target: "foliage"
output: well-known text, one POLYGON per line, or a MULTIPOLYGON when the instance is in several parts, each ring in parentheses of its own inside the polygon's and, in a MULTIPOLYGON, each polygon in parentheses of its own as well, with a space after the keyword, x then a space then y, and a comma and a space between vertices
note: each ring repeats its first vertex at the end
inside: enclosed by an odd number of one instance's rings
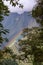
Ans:
MULTIPOLYGON (((37 0, 37 7, 36 5, 34 9, 33 7, 32 14, 35 19, 36 19, 37 23, 40 23, 40 29, 39 27, 37 28, 28 29, 28 28, 23 30, 23 34, 22 34, 24 38, 27 37, 27 39, 21 40, 19 40, 19 44, 21 48, 20 50, 25 53, 21 55, 23 58, 22 60, 27 59, 29 60, 29 56, 28 56, 29 54, 32 61, 33 61, 33 65, 39 65, 40 64, 41 65, 41 62, 43 62, 43 0, 37 0)), ((9 11, 7 6, 5 6, 2 0, 0 0, 0 44, 4 42, 2 41, 6 41, 4 40, 8 41, 7 38, 3 38, 3 35, 6 35, 8 32, 9 34, 8 29, 5 29, 2 23, 2 22, 4 18, 4 16, 8 16, 9 15, 9 11)), ((7 65, 6 62, 9 63, 8 59, 9 60, 12 61, 11 62, 15 61, 16 55, 13 54, 11 50, 10 52, 10 49, 5 48, 4 50, 0 50, 0 64, 2 65, 2 62, 6 64, 4 65, 7 65), (14 59, 12 60, 9 59, 14 59), (5 61, 5 59, 6 59, 6 60, 5 61)), ((19 4, 19 0, 14 2, 13 0, 10 0, 10 5, 11 4, 12 4, 12 6, 20 5, 18 6, 23 8, 23 5, 19 4)), ((21 59, 20 56, 19 59, 21 59)), ((9 0, 5 0, 8 1, 9 1, 9 0)))
POLYGON ((0 1, 0 44, 4 42, 2 41, 8 41, 6 37, 3 37, 3 35, 7 35, 5 34, 9 33, 9 30, 4 28, 4 27, 2 23, 2 22, 4 18, 4 16, 8 16, 9 12, 8 7, 4 5, 3 1, 1 0, 0 1))
POLYGON ((33 17, 35 18, 37 22, 41 24, 42 27, 43 25, 43 0, 37 0, 37 5, 33 8, 32 13, 33 17))
POLYGON ((19 46, 21 47, 20 51, 24 53, 20 55, 24 56, 22 55, 24 55, 25 59, 24 57, 24 61, 27 57, 29 63, 29 60, 31 58, 30 62, 31 61, 34 62, 32 61, 39 63, 43 62, 43 39, 40 39, 40 33, 43 31, 41 31, 43 28, 33 27, 35 28, 30 28, 32 29, 27 28, 23 30, 23 34, 22 34, 24 38, 26 37, 27 37, 27 39, 21 40, 19 40, 19 46), (29 56, 31 57, 29 59, 29 56), (27 32, 27 30, 28 30, 28 31, 27 32), (25 37, 24 37, 24 36, 25 36, 25 37))
MULTIPOLYGON (((4 28, 3 24, 2 23, 2 22, 4 18, 4 16, 8 16, 9 15, 9 11, 7 6, 3 4, 5 3, 4 2, 3 0, 0 0, 0 46, 3 42, 4 41, 8 41, 7 37, 5 36, 3 38, 3 35, 5 35, 10 32, 9 31, 9 30, 4 28)), ((7 2, 9 1, 10 3, 10 5, 11 3, 13 7, 14 6, 19 5, 19 7, 23 8, 23 4, 22 6, 19 2, 18 4, 18 1, 10 0, 11 1, 8 0, 4 0, 7 2)))
MULTIPOLYGON (((33 9, 32 14, 34 18, 35 18, 37 23, 40 23, 41 30, 39 38, 39 43, 41 43, 42 42, 43 43, 43 4, 43 0, 37 0, 37 6, 33 9), (40 40, 41 40, 41 41, 40 42, 40 40)), ((39 48, 37 55, 35 55, 35 58, 39 58, 37 60, 39 59, 43 62, 43 58, 42 60, 43 56, 43 48, 40 50, 39 48), (38 56, 39 54, 39 57, 38 56)), ((43 44, 40 44, 42 45, 43 47, 43 44)), ((40 62, 39 64, 41 65, 40 62)), ((35 61, 36 61, 36 60, 35 60, 35 61)))
POLYGON ((5 48, 2 50, 0 50, 0 65, 4 65, 2 64, 7 65, 9 64, 10 65, 18 65, 16 61, 16 56, 12 51, 10 48, 5 48))
POLYGON ((21 48, 20 51, 24 52, 24 56, 26 60, 26 58, 29 59, 28 55, 32 56, 31 57, 32 62, 33 60, 33 65, 42 65, 43 59, 43 0, 37 0, 37 5, 33 8, 32 12, 32 16, 37 20, 35 21, 41 25, 39 27, 35 27, 30 29, 28 28, 24 29, 22 34, 24 38, 26 37, 28 38, 24 40, 23 38, 23 40, 19 40, 19 44, 21 48))
MULTIPOLYGON (((4 0, 0 0, 0 46, 1 48, 1 44, 6 41, 7 43, 8 41, 8 40, 6 36, 7 33, 9 33, 9 30, 4 28, 2 21, 4 20, 4 16, 8 16, 9 15, 9 11, 7 6, 5 5, 4 4, 4 0)), ((18 65, 16 61, 15 62, 16 58, 16 54, 15 56, 12 51, 10 51, 12 50, 8 48, 4 48, 2 51, 0 48, 0 65, 9 65, 7 64, 12 65, 13 64, 14 65, 18 65)), ((17 2, 20 0, 16 1, 12 0, 5 0, 7 3, 9 1, 11 3, 9 4, 13 4, 11 5, 15 7, 17 5, 22 8, 24 8, 22 7, 24 6, 17 2)))
MULTIPOLYGON (((10 0, 10 5, 11 3, 13 7, 14 6, 15 7, 17 5, 22 8, 23 8, 23 5, 19 3, 19 0, 10 0)), ((5 0, 8 1, 9 1, 9 0, 5 0)))

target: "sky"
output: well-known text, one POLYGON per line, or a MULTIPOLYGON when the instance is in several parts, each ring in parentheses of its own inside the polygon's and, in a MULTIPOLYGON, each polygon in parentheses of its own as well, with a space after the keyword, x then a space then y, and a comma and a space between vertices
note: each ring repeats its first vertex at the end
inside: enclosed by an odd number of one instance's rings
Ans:
POLYGON ((18 7, 19 6, 13 7, 15 6, 10 5, 9 1, 7 2, 4 0, 4 4, 7 5, 11 13, 12 12, 22 14, 24 12, 28 12, 32 10, 36 3, 36 1, 34 0, 19 0, 19 3, 23 5, 24 6, 23 9, 18 7))

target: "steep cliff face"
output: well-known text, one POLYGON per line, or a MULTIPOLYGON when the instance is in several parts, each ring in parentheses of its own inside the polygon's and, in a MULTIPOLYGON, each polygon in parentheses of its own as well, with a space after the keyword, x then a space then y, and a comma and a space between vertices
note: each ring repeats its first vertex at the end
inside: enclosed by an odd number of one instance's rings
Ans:
POLYGON ((16 13, 10 13, 10 15, 4 18, 3 23, 6 28, 9 29, 10 33, 9 32, 8 37, 9 39, 18 33, 24 28, 26 27, 30 27, 35 25, 36 26, 37 25, 36 21, 34 25, 31 23, 34 23, 35 20, 33 18, 29 13, 29 16, 27 12, 26 12, 22 14, 21 15, 16 13), (31 24, 31 25, 30 26, 30 24, 31 24))
POLYGON ((10 13, 9 16, 6 16, 3 21, 3 24, 5 28, 9 29, 9 32, 11 33, 7 34, 8 39, 10 40, 22 30, 27 27, 38 26, 38 25, 35 20, 31 15, 30 13, 24 12, 24 13, 20 15, 21 14, 14 13, 10 13))

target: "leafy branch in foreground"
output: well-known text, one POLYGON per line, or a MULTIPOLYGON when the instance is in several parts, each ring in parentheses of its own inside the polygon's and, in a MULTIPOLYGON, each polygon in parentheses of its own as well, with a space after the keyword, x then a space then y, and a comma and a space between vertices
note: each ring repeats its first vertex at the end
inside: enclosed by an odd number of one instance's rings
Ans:
POLYGON ((7 41, 7 37, 6 39, 5 36, 3 38, 3 35, 5 35, 10 32, 9 31, 9 30, 4 28, 2 21, 4 20, 4 16, 8 16, 9 15, 9 11, 7 6, 5 6, 2 0, 0 0, 0 44, 4 43, 3 42, 3 41, 7 41))
POLYGON ((9 64, 10 65, 18 65, 17 61, 16 60, 16 56, 12 51, 10 48, 5 48, 2 50, 0 50, 0 65, 4 65, 2 64, 7 65, 9 64))
MULTIPOLYGON (((1 48, 1 44, 5 41, 9 41, 8 40, 6 36, 7 33, 9 33, 9 30, 4 28, 2 21, 4 20, 4 17, 9 15, 9 11, 7 6, 4 4, 4 0, 0 0, 0 46, 1 48)), ((5 49, 0 49, 0 65, 4 65, 2 64, 7 65, 9 64, 10 65, 18 65, 16 61, 16 55, 12 53, 14 52, 10 51, 12 50, 8 48, 3 48, 5 49)), ((11 3, 13 7, 14 6, 19 5, 19 7, 23 8, 23 5, 19 4, 18 1, 10 0, 5 0, 6 2, 10 1, 10 5, 11 3), (14 2, 13 3, 13 1, 14 1, 14 2)))
MULTIPOLYGON (((5 38, 3 38, 3 33, 5 36, 8 32, 8 30, 4 28, 3 24, 2 23, 3 19, 4 21, 4 16, 8 16, 9 15, 9 11, 7 6, 4 4, 4 0, 0 0, 0 44, 4 42, 4 41, 8 41, 7 37, 5 38)), ((19 7, 23 8, 23 5, 19 3, 19 0, 18 1, 14 0, 5 0, 7 3, 9 1, 11 5, 12 3, 12 7, 13 6, 19 5, 19 7)))
MULTIPOLYGON (((24 56, 25 57, 24 60, 26 60, 27 58, 28 62, 29 62, 29 59, 31 58, 31 60, 30 61, 32 61, 34 63, 35 62, 35 63, 42 63, 43 62, 43 39, 40 39, 41 37, 40 35, 42 31, 43 28, 35 27, 34 28, 28 29, 27 28, 23 30, 23 34, 22 34, 24 38, 23 38, 23 40, 19 40, 19 45, 21 48, 20 48, 21 50, 20 50, 21 51, 21 54, 23 52, 22 56, 24 56), (28 37, 25 39, 25 37, 28 37), (29 57, 31 57, 29 58, 29 57), (25 37, 24 36, 25 36, 25 37)), ((40 65, 41 65, 41 64, 40 65)))
POLYGON ((23 60, 28 59, 29 62, 29 57, 32 59, 30 61, 34 62, 33 63, 33 65, 43 65, 43 0, 37 0, 37 5, 33 8, 32 12, 32 16, 37 20, 35 21, 41 25, 38 27, 36 27, 29 29, 28 28, 24 29, 22 34, 24 38, 24 39, 23 40, 19 40, 19 44, 21 48, 20 49, 21 52, 23 52, 22 56, 26 57, 24 58, 25 59, 23 60), (27 38, 26 40, 25 38, 26 36, 27 38))

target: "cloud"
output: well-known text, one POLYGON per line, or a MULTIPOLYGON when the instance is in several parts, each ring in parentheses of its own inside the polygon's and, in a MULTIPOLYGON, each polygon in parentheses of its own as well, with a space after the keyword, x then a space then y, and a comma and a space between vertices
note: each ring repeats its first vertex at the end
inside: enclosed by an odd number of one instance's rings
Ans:
POLYGON ((10 11, 11 12, 15 12, 20 14, 27 11, 27 12, 32 10, 32 9, 36 3, 36 1, 34 0, 19 0, 19 3, 23 5, 24 6, 23 9, 18 7, 19 6, 13 7, 15 6, 10 5, 9 0, 8 2, 4 1, 4 4, 7 5, 10 11))

